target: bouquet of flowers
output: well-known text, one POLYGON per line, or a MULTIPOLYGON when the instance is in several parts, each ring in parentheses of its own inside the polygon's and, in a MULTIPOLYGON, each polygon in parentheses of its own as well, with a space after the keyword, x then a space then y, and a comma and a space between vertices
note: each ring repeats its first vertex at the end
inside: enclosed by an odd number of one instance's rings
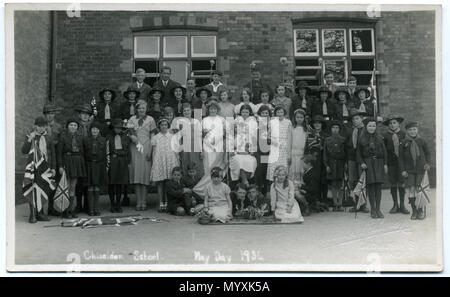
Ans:
POLYGON ((261 209, 256 207, 252 207, 250 206, 240 211, 240 216, 248 220, 257 220, 262 218, 264 214, 264 209, 261 209))
POLYGON ((212 220, 212 215, 211 215, 206 207, 205 207, 200 210, 200 212, 199 210, 195 216, 200 224, 207 224, 211 222, 212 220))

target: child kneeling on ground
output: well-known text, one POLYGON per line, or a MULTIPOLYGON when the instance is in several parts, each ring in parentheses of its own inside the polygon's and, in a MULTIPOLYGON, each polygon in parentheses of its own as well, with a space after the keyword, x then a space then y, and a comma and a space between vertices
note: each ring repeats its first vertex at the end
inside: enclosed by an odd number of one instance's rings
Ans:
POLYGON ((194 209, 192 208, 196 206, 196 201, 192 194, 192 190, 184 186, 182 182, 182 171, 180 167, 174 167, 171 172, 172 178, 166 182, 166 192, 168 203, 168 209, 169 213, 180 216, 184 216, 185 214, 194 215, 194 209))

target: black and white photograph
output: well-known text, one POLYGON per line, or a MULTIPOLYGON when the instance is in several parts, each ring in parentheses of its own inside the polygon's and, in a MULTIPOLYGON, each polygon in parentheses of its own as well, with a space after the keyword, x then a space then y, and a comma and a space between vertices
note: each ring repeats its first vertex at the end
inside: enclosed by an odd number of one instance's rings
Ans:
POLYGON ((207 3, 153 4, 15 4, 5 4, 6 60, 7 270, 13 272, 318 272, 443 272, 442 91, 442 9, 440 5, 328 4, 245 4, 207 3))

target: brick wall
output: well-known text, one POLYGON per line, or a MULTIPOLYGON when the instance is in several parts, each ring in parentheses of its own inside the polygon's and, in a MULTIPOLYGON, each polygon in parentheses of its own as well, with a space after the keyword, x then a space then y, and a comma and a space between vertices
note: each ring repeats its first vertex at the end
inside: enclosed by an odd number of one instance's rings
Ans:
POLYGON ((15 43, 15 121, 16 133, 15 145, 16 149, 15 153, 16 177, 16 195, 17 199, 21 199, 20 191, 26 159, 20 150, 22 144, 25 136, 30 130, 34 123, 34 119, 41 114, 44 103, 49 97, 49 78, 50 56, 50 27, 51 25, 49 12, 43 12, 15 11, 15 35, 14 39, 15 43))

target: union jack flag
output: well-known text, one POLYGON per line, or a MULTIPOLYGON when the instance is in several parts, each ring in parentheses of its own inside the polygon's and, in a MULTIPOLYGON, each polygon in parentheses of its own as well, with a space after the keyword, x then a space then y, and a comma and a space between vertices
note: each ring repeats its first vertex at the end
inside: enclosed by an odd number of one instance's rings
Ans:
POLYGON ((429 193, 430 185, 427 171, 425 171, 425 173, 423 177, 420 185, 417 189, 417 194, 416 205, 418 209, 425 207, 429 204, 430 204, 429 193))
POLYGON ((46 160, 45 160, 43 155, 38 148, 35 140, 28 154, 28 159, 25 171, 22 189, 23 194, 34 206, 38 212, 42 209, 42 199, 48 200, 50 196, 55 189, 55 186, 51 171, 46 160))
POLYGON ((358 182, 353 191, 353 195, 357 195, 359 197, 356 209, 358 209, 363 205, 367 203, 366 190, 366 173, 367 172, 363 171, 358 182))

